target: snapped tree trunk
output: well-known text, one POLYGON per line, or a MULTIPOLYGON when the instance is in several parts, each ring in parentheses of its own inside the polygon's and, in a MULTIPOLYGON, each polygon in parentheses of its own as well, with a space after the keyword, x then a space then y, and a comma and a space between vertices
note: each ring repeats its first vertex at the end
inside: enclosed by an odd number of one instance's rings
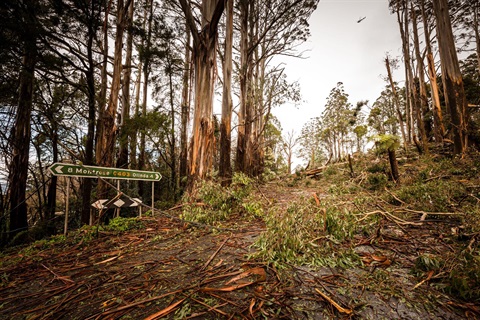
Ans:
POLYGON ((476 46, 477 64, 477 68, 480 75, 480 40, 479 23, 478 18, 479 20, 479 15, 480 7, 477 1, 477 4, 474 8, 474 17, 473 26, 475 37, 476 46))
POLYGON ((193 37, 193 56, 195 75, 195 98, 193 128, 192 136, 189 174, 190 186, 193 190, 194 184, 198 179, 202 179, 207 175, 211 168, 213 159, 214 141, 213 110, 213 97, 215 73, 216 52, 216 48, 218 33, 218 24, 225 7, 225 1, 221 0, 203 0, 201 8, 202 14, 201 32, 198 31, 194 17, 186 0, 180 0, 181 7, 186 17, 187 22, 193 37))
POLYGON ((436 69, 431 45, 430 28, 427 17, 425 9, 424 1, 421 0, 422 20, 423 20, 425 41, 426 50, 428 67, 428 74, 430 82, 431 90, 431 95, 434 106, 433 110, 434 128, 434 134, 436 142, 442 142, 445 134, 445 130, 443 122, 443 118, 440 100, 436 69))
POLYGON ((399 175, 398 162, 396 158, 396 153, 394 148, 389 148, 388 151, 389 162, 390 164, 392 176, 393 179, 396 183, 399 179, 399 175))
MULTIPOLYGON (((115 145, 117 133, 117 127, 115 121, 117 111, 121 80, 122 68, 122 56, 123 36, 127 20, 127 10, 132 0, 126 0, 126 4, 123 0, 118 0, 117 5, 117 18, 115 43, 112 80, 108 104, 101 120, 102 124, 102 134, 100 138, 100 160, 99 165, 105 167, 113 167, 114 163, 115 145)), ((108 187, 106 183, 100 179, 97 188, 97 194, 99 198, 108 197, 107 193, 108 187)))
POLYGON ((446 104, 451 116, 453 131, 454 153, 463 155, 466 151, 468 135, 467 134, 467 119, 466 115, 467 105, 464 89, 462 76, 460 71, 458 59, 455 47, 447 0, 432 1, 436 18, 437 26, 436 24, 438 41, 442 70, 442 77, 444 88, 446 104))

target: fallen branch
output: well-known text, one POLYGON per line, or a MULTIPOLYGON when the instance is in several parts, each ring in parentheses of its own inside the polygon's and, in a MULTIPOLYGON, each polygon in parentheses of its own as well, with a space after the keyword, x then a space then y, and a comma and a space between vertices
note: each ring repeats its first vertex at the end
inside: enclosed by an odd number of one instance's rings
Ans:
POLYGON ((327 168, 324 166, 319 168, 308 170, 309 171, 305 171, 305 175, 308 176, 315 176, 319 174, 324 170, 327 168))
POLYGON ((207 313, 211 311, 214 311, 224 316, 228 316, 228 314, 223 311, 218 309, 219 308, 229 304, 227 302, 213 306, 211 306, 199 300, 192 297, 190 297, 190 299, 199 304, 203 306, 208 308, 207 313))
POLYGON ((384 190, 389 194, 397 201, 401 203, 401 204, 408 205, 408 204, 398 198, 395 194, 391 192, 385 187, 385 189, 384 190))
POLYGON ((322 292, 317 288, 315 288, 315 291, 318 293, 326 300, 331 304, 341 313, 348 314, 346 315, 351 315, 353 312, 353 310, 344 308, 342 307, 332 299, 322 292))
POLYGON ((173 311, 176 307, 184 301, 187 299, 185 298, 184 298, 172 304, 166 308, 160 311, 145 318, 145 320, 153 320, 167 315, 173 311))
POLYGON ((230 238, 229 236, 211 256, 205 264, 200 270, 201 271, 205 270, 211 262, 220 251, 226 243, 230 238))
POLYGON ((449 178, 451 176, 449 175, 439 175, 441 176, 437 176, 426 179, 424 182, 427 182, 437 179, 449 178))
POLYGON ((43 264, 41 264, 45 269, 52 273, 55 277, 55 278, 61 280, 65 285, 68 281, 68 283, 75 283, 74 281, 69 278, 71 277, 65 276, 61 276, 57 274, 53 271, 47 267, 43 264))
POLYGON ((264 269, 259 267, 256 267, 243 272, 239 274, 225 283, 227 285, 238 281, 247 277, 251 275, 255 275, 260 276, 256 280, 247 282, 242 282, 235 285, 224 287, 219 288, 213 287, 204 287, 199 290, 202 292, 209 292, 213 291, 224 292, 230 292, 254 284, 265 281, 266 279, 266 273, 264 269))
MULTIPOLYGON (((177 290, 162 295, 143 300, 127 305, 117 308, 112 310, 106 311, 100 314, 102 316, 110 315, 111 314, 128 309, 132 308, 136 306, 140 305, 157 300, 164 298, 170 295, 175 294, 182 292, 182 290, 177 290)), ((91 317, 87 319, 90 319, 97 318, 97 314, 91 317)))
POLYGON ((432 270, 427 273, 427 278, 419 282, 419 283, 414 286, 412 290, 414 290, 420 286, 424 283, 430 280, 432 277, 434 273, 434 271, 432 270))
POLYGON ((365 214, 361 219, 357 220, 357 223, 363 220, 364 220, 370 216, 376 214, 380 214, 382 215, 389 220, 395 222, 396 224, 403 225, 409 225, 420 226, 424 224, 420 222, 410 222, 402 219, 388 212, 384 211, 377 210, 365 214))
POLYGON ((430 215, 436 215, 449 216, 460 215, 464 215, 464 213, 459 213, 439 212, 428 212, 417 210, 415 210, 403 208, 401 209, 397 209, 393 211, 398 212, 405 212, 422 214, 420 221, 424 221, 427 216, 430 215))

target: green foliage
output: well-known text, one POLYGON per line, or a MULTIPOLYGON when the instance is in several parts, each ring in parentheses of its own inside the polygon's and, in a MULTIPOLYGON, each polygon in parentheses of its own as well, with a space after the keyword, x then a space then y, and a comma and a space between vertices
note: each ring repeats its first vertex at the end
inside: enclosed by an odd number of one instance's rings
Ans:
MULTIPOLYGON (((459 183, 451 181, 438 180, 440 181, 434 181, 422 182, 411 185, 402 186, 396 193, 398 199, 411 205, 413 209, 432 212, 448 212, 466 193, 465 187, 459 183)), ((391 197, 387 198, 391 203, 395 203, 396 200, 391 197)))
MULTIPOLYGON (((389 85, 388 85, 384 91, 382 91, 380 96, 374 103, 367 118, 367 122, 369 127, 374 130, 377 134, 382 135, 386 134, 395 135, 399 132, 398 120, 394 104, 393 93, 389 85)), ((403 103, 404 96, 401 94, 397 97, 401 99, 400 103, 403 103)), ((397 89, 397 92, 401 92, 401 90, 397 89)))
POLYGON ((388 181, 388 180, 387 176, 383 173, 371 173, 373 174, 368 174, 367 179, 367 184, 368 182, 367 188, 371 190, 382 190, 387 185, 388 181))
POLYGON ((379 134, 371 137, 371 140, 374 141, 376 146, 379 153, 384 153, 388 151, 395 150, 400 146, 400 138, 397 136, 389 134, 379 134))
POLYGON ((109 231, 124 232, 130 230, 137 229, 141 229, 145 227, 143 223, 140 219, 136 218, 129 218, 117 217, 113 219, 109 221, 109 223, 105 228, 105 230, 109 231))
POLYGON ((384 162, 380 162, 378 163, 374 163, 366 168, 366 171, 372 173, 384 173, 387 171, 387 167, 384 162))
POLYGON ((413 266, 412 271, 416 276, 420 276, 422 275, 426 272, 433 271, 437 273, 444 267, 445 263, 442 259, 434 255, 430 254, 422 254, 417 257, 415 261, 414 268, 413 266))
POLYGON ((173 320, 174 319, 176 320, 185 319, 191 315, 192 315, 192 307, 189 302, 182 304, 182 307, 175 311, 173 320))
POLYGON ((457 256, 453 259, 445 260, 445 258, 439 255, 425 254, 418 256, 412 269, 413 274, 418 277, 422 277, 427 273, 432 271, 436 274, 447 273, 446 281, 438 287, 445 292, 466 300, 475 300, 480 299, 480 251, 465 249, 457 256))
POLYGON ((480 252, 477 247, 477 252, 471 252, 468 250, 463 251, 458 258, 458 264, 452 267, 448 277, 449 282, 445 289, 448 293, 453 294, 463 299, 470 301, 478 301, 480 298, 480 252))
POLYGON ((366 135, 368 131, 368 127, 365 125, 357 125, 353 130, 358 140, 359 139, 363 138, 366 135))
POLYGON ((260 205, 256 203, 253 197, 250 197, 252 189, 254 185, 254 180, 242 173, 235 173, 232 179, 232 183, 229 187, 225 187, 214 181, 203 180, 197 187, 195 195, 186 195, 182 201, 186 204, 181 216, 184 220, 212 224, 217 222, 227 220, 230 215, 234 213, 247 213, 256 216, 261 214, 261 209, 260 205))
POLYGON ((239 201, 243 199, 249 195, 254 185, 254 180, 243 173, 239 172, 234 174, 230 188, 235 199, 239 201))
POLYGON ((353 266, 359 263, 359 257, 351 250, 342 251, 331 245, 352 238, 355 226, 352 215, 347 211, 341 212, 334 208, 323 209, 311 203, 301 204, 295 202, 291 204, 283 214, 272 211, 266 215, 265 220, 267 230, 257 239, 254 245, 258 250, 256 256, 273 263, 280 267, 286 263, 339 267, 353 266))
POLYGON ((226 219, 231 212, 234 197, 226 191, 226 189, 219 184, 212 181, 202 181, 200 186, 197 186, 197 196, 187 195, 185 196, 183 202, 186 204, 182 213, 181 218, 190 221, 211 224, 215 222, 227 220, 226 219))
POLYGON ((329 194, 338 196, 349 193, 346 187, 342 184, 331 184, 329 187, 328 192, 329 194))
POLYGON ((256 218, 263 217, 264 212, 262 204, 256 200, 254 196, 249 196, 241 204, 249 216, 256 218))
POLYGON ((326 177, 332 176, 338 173, 338 169, 334 166, 329 166, 323 171, 323 175, 326 177))

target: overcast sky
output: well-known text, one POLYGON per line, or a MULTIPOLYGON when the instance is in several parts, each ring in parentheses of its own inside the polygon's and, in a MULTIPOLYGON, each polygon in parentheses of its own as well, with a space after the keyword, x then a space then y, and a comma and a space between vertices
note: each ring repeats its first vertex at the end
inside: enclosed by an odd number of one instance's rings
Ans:
MULTIPOLYGON (((389 13, 388 0, 320 0, 318 7, 309 20, 311 32, 311 36, 307 42, 301 46, 301 50, 310 50, 305 53, 306 59, 282 58, 285 63, 286 71, 289 81, 299 81, 302 95, 304 101, 296 108, 292 106, 285 106, 279 107, 273 111, 280 121, 282 125, 284 135, 292 130, 299 134, 303 125, 313 117, 320 116, 330 91, 336 86, 337 82, 343 82, 345 91, 349 96, 349 102, 354 105, 361 100, 368 100, 373 103, 385 87, 386 83, 382 78, 387 74, 383 60, 387 52, 393 57, 399 57, 401 53, 401 41, 396 17, 389 13), (366 17, 361 23, 356 22, 362 17, 366 17)), ((400 81, 404 79, 403 68, 394 74, 395 80, 400 81)))

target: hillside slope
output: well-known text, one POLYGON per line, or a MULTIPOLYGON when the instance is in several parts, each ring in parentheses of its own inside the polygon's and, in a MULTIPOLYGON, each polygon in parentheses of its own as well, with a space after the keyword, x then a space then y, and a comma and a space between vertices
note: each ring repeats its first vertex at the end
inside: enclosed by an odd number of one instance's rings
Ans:
POLYGON ((353 174, 347 164, 336 164, 321 170, 313 178, 300 174, 258 183, 245 177, 235 180, 232 188, 223 188, 212 182, 205 182, 194 196, 188 197, 175 209, 142 218, 121 218, 98 230, 94 226, 71 233, 66 239, 58 236, 26 247, 11 249, 3 253, 0 268, 1 282, 0 317, 11 319, 185 319, 333 319, 354 317, 360 319, 474 319, 480 317, 480 276, 479 225, 480 179, 477 172, 479 159, 457 160, 437 156, 417 159, 411 156, 400 159, 400 180, 396 183, 390 180, 387 159, 366 158, 354 159, 353 174), (196 226, 183 220, 196 220, 196 226))

